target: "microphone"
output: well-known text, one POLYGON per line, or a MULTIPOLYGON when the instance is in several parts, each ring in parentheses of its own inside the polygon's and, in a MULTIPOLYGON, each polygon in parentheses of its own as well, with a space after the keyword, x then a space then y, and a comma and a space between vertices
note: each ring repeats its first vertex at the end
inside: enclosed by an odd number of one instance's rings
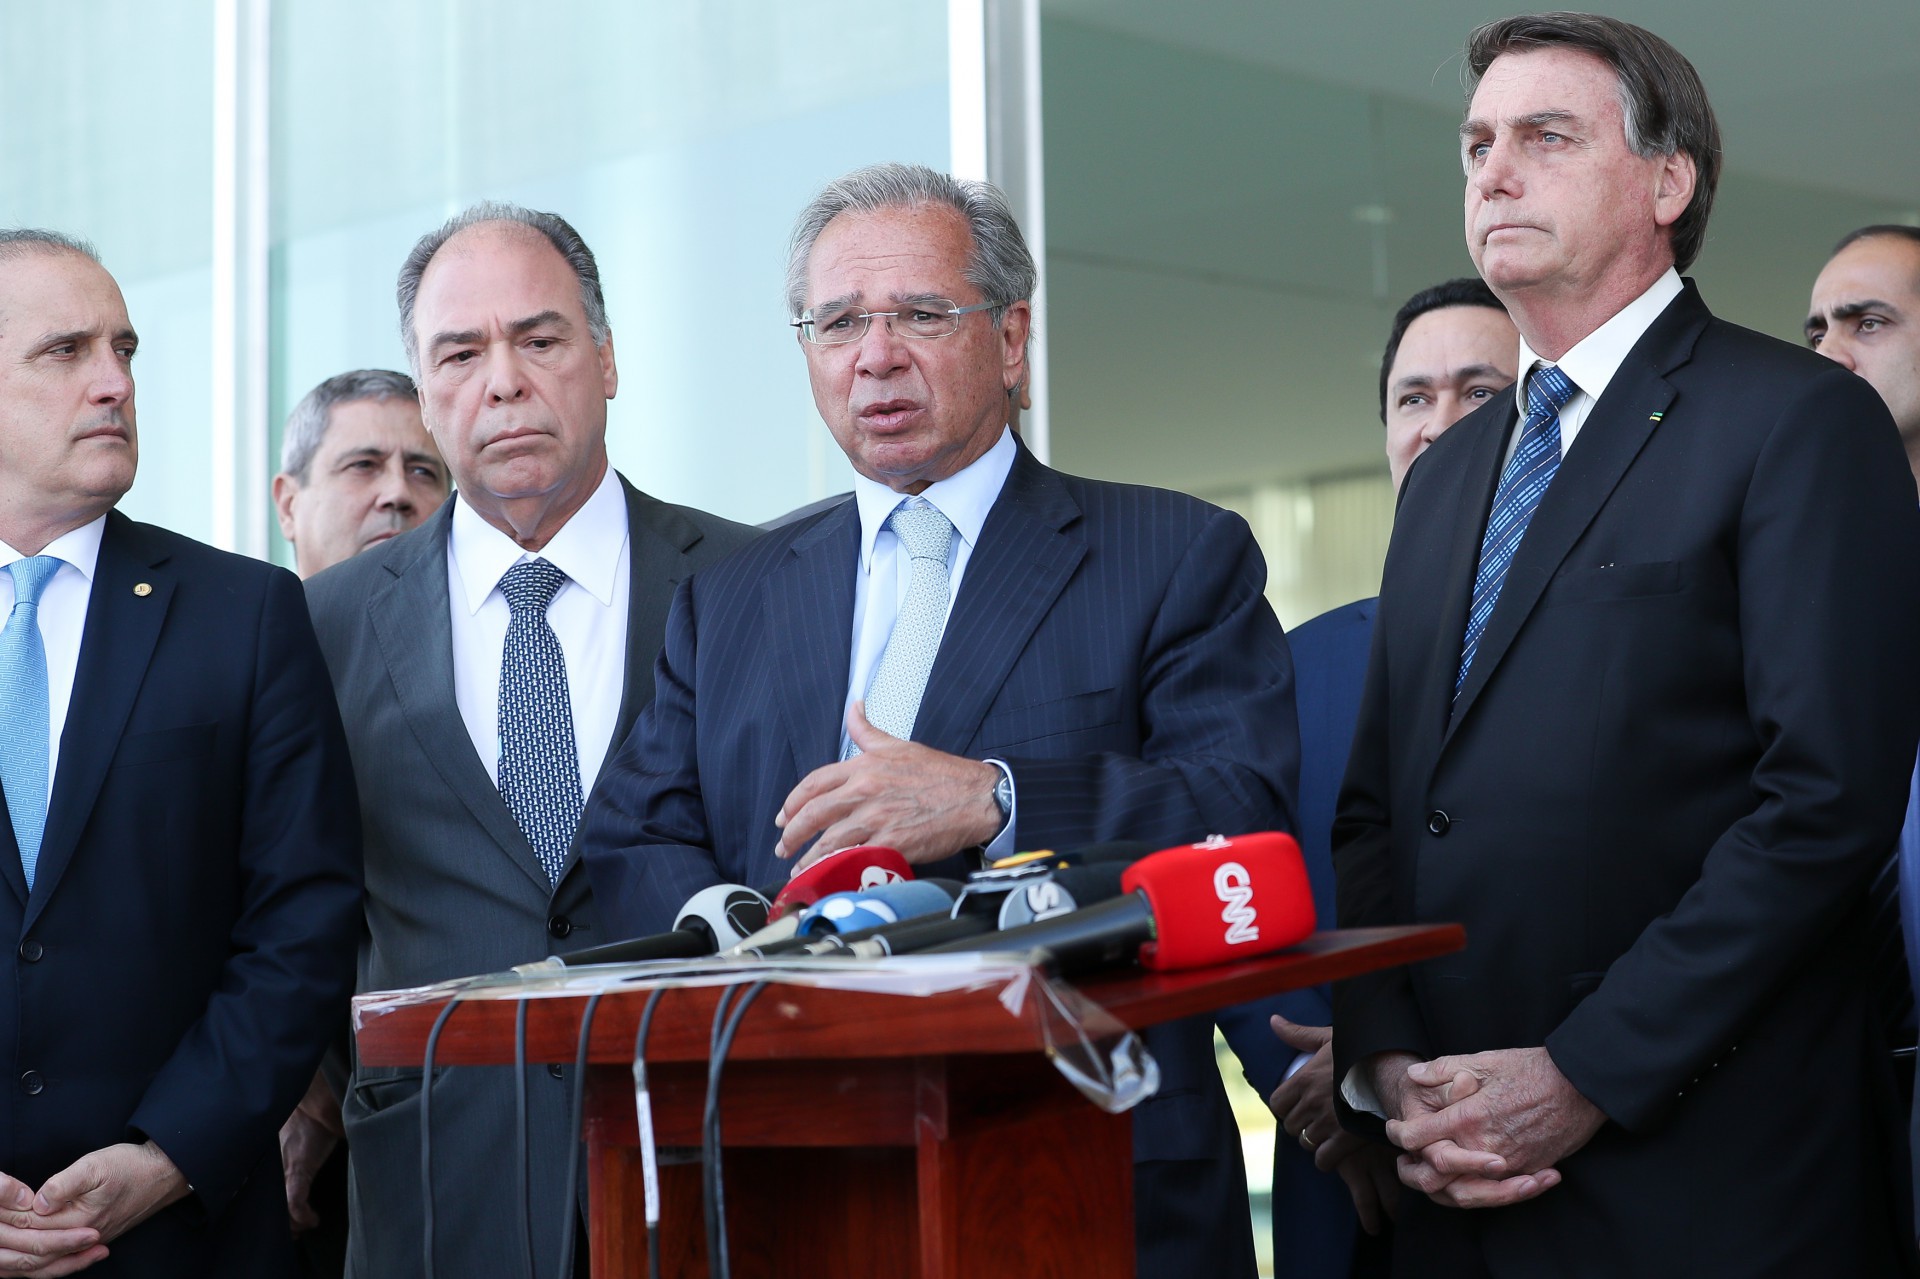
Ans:
POLYGON ((739 943, 745 935, 765 925, 769 904, 763 894, 740 885, 718 884, 699 891, 682 908, 674 930, 661 934, 595 946, 516 967, 513 971, 525 974, 593 964, 704 957, 739 943))
POLYGON ((768 921, 777 921, 811 906, 823 897, 840 892, 866 889, 913 879, 912 871, 903 856, 891 848, 865 845, 839 850, 821 859, 794 877, 773 896, 768 921))
POLYGON ((1253 957, 1291 946, 1311 934, 1315 925, 1311 891, 1296 842, 1284 833, 1266 832, 1163 850, 1124 868, 1117 897, 982 937, 930 947, 929 952, 1045 950, 1054 969, 1064 974, 1090 970, 1134 959, 1154 971, 1177 971, 1253 957))
MULTIPOLYGON (((1062 852, 1047 850, 1017 854, 971 875, 955 913, 979 910, 998 915, 1004 908, 1007 899, 1035 881, 1049 879, 1061 871, 1097 865, 1121 867, 1157 851, 1143 841, 1121 840, 1088 845, 1062 852)), ((1078 903, 1083 906, 1094 898, 1089 898, 1078 903)))
POLYGON ((1069 866, 1047 875, 1020 882, 1003 899, 997 916, 999 929, 1005 930, 1060 916, 1093 904, 1117 897, 1123 892, 1122 879, 1132 863, 1108 862, 1077 866, 1069 866))
POLYGON ((804 913, 788 918, 797 922, 792 936, 763 942, 750 937, 732 952, 765 958, 789 954, 812 954, 839 949, 840 934, 862 937, 912 921, 936 918, 944 921, 962 887, 955 880, 929 879, 885 885, 861 892, 840 893, 822 899, 804 913))

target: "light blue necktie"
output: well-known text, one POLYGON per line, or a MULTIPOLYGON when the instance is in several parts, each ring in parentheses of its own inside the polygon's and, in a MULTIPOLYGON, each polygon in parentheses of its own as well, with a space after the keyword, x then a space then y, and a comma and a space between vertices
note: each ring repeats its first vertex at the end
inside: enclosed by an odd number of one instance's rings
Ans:
POLYGON ((498 789, 552 882, 558 882, 582 812, 582 791, 564 652, 546 616, 548 605, 569 578, 551 563, 538 559, 515 564, 498 583, 510 609, 510 621, 504 644, 497 713, 500 748, 497 772, 498 789))
POLYGON ((1559 411, 1577 388, 1557 366, 1541 365, 1532 377, 1527 392, 1528 411, 1515 451, 1502 476, 1483 538, 1454 694, 1458 698, 1514 556, 1540 502, 1555 475, 1562 456, 1559 411))
MULTIPOLYGON (((940 644, 949 607, 950 577, 948 558, 955 529, 944 514, 923 499, 916 496, 895 508, 887 522, 911 560, 909 583, 892 629, 864 696, 867 721, 895 738, 910 739, 924 691, 940 644)), ((845 759, 860 754, 860 749, 848 742, 845 759)))
POLYGON ((0 769, 0 776, 28 890, 32 889, 45 823, 49 789, 50 703, 46 653, 37 615, 42 592, 64 562, 56 557, 42 555, 20 559, 6 567, 14 582, 15 602, 0 637, 0 769))

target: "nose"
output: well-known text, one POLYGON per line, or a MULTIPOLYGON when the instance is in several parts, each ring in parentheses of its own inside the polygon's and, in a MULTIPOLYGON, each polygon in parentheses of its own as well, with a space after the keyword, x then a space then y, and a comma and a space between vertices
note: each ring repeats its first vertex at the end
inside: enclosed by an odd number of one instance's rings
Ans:
POLYGON ((1505 138, 1496 136, 1488 145, 1485 153, 1471 172, 1468 186, 1484 200, 1499 195, 1513 196, 1518 193, 1518 172, 1513 162, 1512 144, 1505 138))
POLYGON ((491 353, 486 356, 486 394, 488 402, 495 405, 517 402, 526 399, 528 394, 524 372, 514 354, 509 353, 491 353))
POLYGON ((89 402, 97 406, 108 407, 123 405, 132 397, 134 386, 130 367, 118 352, 108 351, 96 363, 93 380, 89 390, 89 402))
POLYGON ((1850 344, 1840 332, 1830 329, 1822 339, 1817 349, 1819 354, 1852 371, 1857 372, 1856 363, 1850 344))
POLYGON ((867 330, 857 344, 856 371, 865 375, 884 378, 906 367, 909 361, 905 339, 894 332, 891 325, 891 317, 875 316, 870 319, 867 330))
POLYGON ((381 480, 376 501, 378 509, 410 513, 414 508, 413 496, 407 482, 405 461, 396 457, 390 459, 381 472, 381 480))

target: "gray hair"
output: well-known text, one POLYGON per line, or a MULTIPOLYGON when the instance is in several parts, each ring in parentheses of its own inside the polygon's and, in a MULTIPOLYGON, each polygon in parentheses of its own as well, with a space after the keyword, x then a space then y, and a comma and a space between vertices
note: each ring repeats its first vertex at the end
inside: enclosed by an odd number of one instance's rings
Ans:
POLYGON ((334 409, 353 402, 403 400, 418 403, 418 394, 414 381, 404 373, 380 369, 359 369, 331 376, 309 391, 290 412, 283 435, 281 469, 303 486, 308 482, 311 466, 329 427, 334 409))
POLYGON ((420 372, 418 341, 414 329, 414 312, 421 280, 432 258, 453 236, 468 228, 488 223, 508 223, 527 227, 543 236, 565 260, 578 281, 582 307, 594 347, 603 347, 611 334, 597 263, 591 250, 573 226, 557 214, 532 210, 508 202, 482 201, 461 212, 421 238, 412 248, 402 266, 396 283, 402 341, 411 367, 417 377, 420 372))
POLYGON ((0 260, 8 260, 34 253, 50 253, 69 252, 78 254, 97 264, 101 264, 99 254, 89 242, 81 238, 52 230, 32 228, 0 229, 0 260))
POLYGON ((786 276, 787 303, 790 315, 796 319, 805 308, 808 261, 816 240, 833 219, 845 212, 872 213, 885 209, 932 204, 949 206, 965 217, 972 239, 964 276, 993 307, 988 314, 997 328, 1009 304, 1032 299, 1037 277, 1034 262, 1005 195, 989 182, 952 177, 921 165, 882 163, 861 168, 829 183, 803 209, 791 234, 786 276))
POLYGON ((1586 53, 1606 62, 1616 73, 1629 151, 1644 158, 1666 157, 1683 151, 1695 161, 1696 179, 1692 199, 1672 228, 1671 242, 1677 269, 1684 272, 1693 264, 1703 246, 1721 165, 1722 145, 1717 121, 1701 79, 1692 64, 1669 43, 1639 26, 1614 18, 1585 13, 1555 12, 1515 17, 1482 25, 1469 35, 1466 52, 1469 94, 1494 60, 1503 54, 1558 46, 1586 53))

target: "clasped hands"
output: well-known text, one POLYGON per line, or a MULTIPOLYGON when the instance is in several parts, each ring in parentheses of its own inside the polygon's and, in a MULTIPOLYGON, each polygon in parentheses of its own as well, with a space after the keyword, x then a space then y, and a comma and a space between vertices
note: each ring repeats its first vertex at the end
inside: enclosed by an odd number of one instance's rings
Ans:
POLYGON ((816 768, 796 786, 783 803, 774 823, 783 832, 773 852, 784 861, 800 855, 793 868, 795 874, 838 849, 868 844, 894 848, 910 863, 933 862, 970 846, 987 843, 997 836, 1003 823, 992 793, 1001 773, 994 765, 948 754, 889 735, 866 721, 863 703, 856 701, 849 709, 846 722, 849 736, 862 753, 848 760, 816 768))
POLYGON ((186 1180, 164 1152, 152 1142, 137 1145, 126 1142, 89 1153, 47 1181, 37 1192, 15 1178, 0 1173, 0 1272, 44 1277, 64 1276, 83 1270, 108 1256, 106 1244, 189 1192, 186 1180))
POLYGON ((1403 1152, 1396 1159, 1400 1181, 1443 1205, 1464 1208, 1498 1207, 1521 1202, 1547 1192, 1562 1180, 1556 1164, 1585 1145, 1606 1121, 1606 1116, 1565 1078, 1543 1046, 1422 1060, 1410 1053, 1384 1053, 1371 1060, 1376 1091, 1387 1114, 1386 1137, 1403 1152))

